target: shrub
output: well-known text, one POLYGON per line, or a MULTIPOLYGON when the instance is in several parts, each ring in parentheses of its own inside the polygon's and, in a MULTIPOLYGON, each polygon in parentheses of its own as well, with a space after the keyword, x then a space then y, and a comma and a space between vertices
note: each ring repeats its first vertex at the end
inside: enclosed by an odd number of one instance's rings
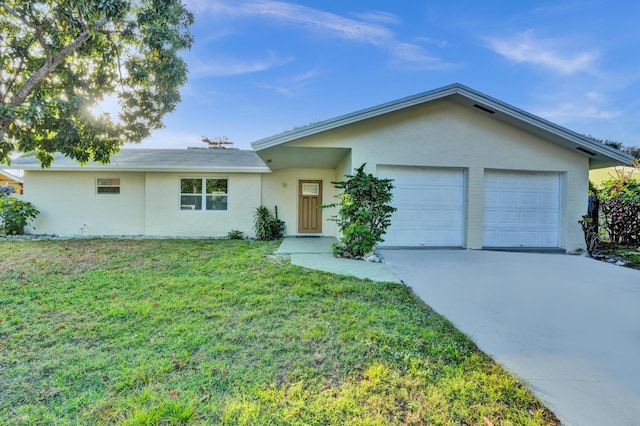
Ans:
POLYGON ((341 189, 342 193, 336 196, 341 202, 322 206, 324 208, 339 206, 338 214, 330 219, 338 224, 342 235, 341 240, 341 245, 334 247, 334 253, 346 252, 347 256, 361 257, 372 251, 377 244, 384 241, 382 237, 391 223, 390 219, 392 214, 397 209, 390 205, 393 196, 392 191, 393 187, 392 180, 379 178, 364 172, 365 162, 356 171, 356 175, 347 175, 346 181, 331 182, 337 189, 341 189))
POLYGON ((257 238, 261 240, 273 240, 282 238, 284 231, 284 222, 277 219, 277 212, 275 216, 266 206, 259 206, 254 214, 254 224, 257 238))
POLYGON ((13 197, 0 197, 0 230, 3 234, 10 235, 21 235, 24 233, 24 229, 32 219, 33 219, 40 213, 30 202, 26 202, 13 197))
POLYGON ((640 181, 629 176, 620 175, 603 183, 603 188, 597 192, 599 202, 601 226, 608 235, 609 240, 613 243, 628 245, 635 245, 640 244, 640 181))
POLYGON ((228 232, 227 236, 229 239, 233 239, 240 240, 244 238, 244 234, 242 231, 238 230, 232 230, 228 232))

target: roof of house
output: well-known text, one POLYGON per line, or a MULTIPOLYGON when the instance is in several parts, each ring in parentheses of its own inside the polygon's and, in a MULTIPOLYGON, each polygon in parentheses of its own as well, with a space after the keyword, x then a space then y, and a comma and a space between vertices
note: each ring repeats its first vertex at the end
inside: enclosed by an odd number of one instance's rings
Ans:
POLYGON ((583 155, 588 156, 590 160, 590 168, 598 168, 631 163, 633 157, 623 152, 515 107, 458 83, 386 103, 291 130, 253 142, 252 146, 257 152, 293 141, 386 114, 441 99, 447 99, 457 103, 477 110, 495 119, 506 123, 570 149, 579 151, 583 155))
MULTIPOLYGON (((130 171, 147 171, 151 172, 166 171, 195 172, 223 172, 265 173, 271 171, 253 150, 207 149, 123 149, 118 153, 113 155, 109 164, 90 162, 84 165, 61 154, 56 154, 49 170, 56 171, 109 171, 113 170, 130 171)), ((12 159, 12 167, 17 169, 30 170, 38 170, 42 169, 40 161, 33 155, 12 159)))
POLYGON ((13 181, 22 183, 23 181, 23 179, 19 176, 13 173, 8 170, 0 170, 0 176, 4 176, 5 177, 9 179, 7 180, 13 180, 13 181))

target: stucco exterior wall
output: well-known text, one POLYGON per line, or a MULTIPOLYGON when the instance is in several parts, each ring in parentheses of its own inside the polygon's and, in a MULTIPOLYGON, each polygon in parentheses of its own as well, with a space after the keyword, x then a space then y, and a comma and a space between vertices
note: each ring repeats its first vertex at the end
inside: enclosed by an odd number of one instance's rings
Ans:
POLYGON ((48 171, 26 171, 24 179, 26 183, 25 200, 32 202, 41 211, 30 232, 74 236, 143 235, 151 236, 224 237, 232 229, 242 230, 246 236, 254 236, 253 213, 261 201, 261 174, 207 174, 124 172, 58 172, 48 171), (224 211, 190 211, 180 210, 180 181, 181 177, 223 177, 228 179, 228 209, 224 211), (121 178, 120 194, 96 194, 96 178, 121 178))
POLYGON ((163 235, 193 237, 225 237, 230 230, 240 230, 247 236, 254 236, 255 232, 253 228, 253 213, 260 204, 261 200, 261 179, 260 174, 162 173, 146 173, 145 208, 146 225, 145 234, 150 236, 163 235), (228 209, 224 211, 202 211, 180 210, 180 178, 228 178, 228 209))
POLYGON ((145 177, 144 173, 126 172, 92 172, 32 171, 26 170, 24 176, 25 189, 24 199, 33 203, 40 213, 29 230, 41 234, 55 234, 63 236, 97 235, 140 235, 144 233, 144 197, 145 177), (96 194, 96 178, 121 178, 120 194, 96 194))
POLYGON ((482 240, 484 173, 486 169, 559 172, 562 177, 562 189, 560 247, 570 250, 584 247, 582 232, 577 222, 586 211, 589 165, 587 156, 567 149, 494 119, 488 114, 462 106, 447 100, 440 100, 434 102, 367 120, 289 143, 293 146, 321 146, 351 148, 351 166, 356 167, 366 162, 368 172, 375 173, 377 165, 402 165, 464 168, 467 176, 467 194, 465 244, 467 248, 482 249, 482 240))
MULTIPOLYGON (((279 170, 269 174, 262 174, 262 204, 273 210, 277 205, 279 218, 286 223, 286 235, 298 235, 298 181, 303 180, 322 180, 322 204, 329 204, 335 202, 334 196, 336 192, 331 182, 336 180, 336 171, 332 169, 319 169, 292 168, 279 170)), ((328 219, 335 214, 335 209, 323 209, 322 214, 323 225, 321 236, 336 236, 336 224, 328 219)))
POLYGON ((335 180, 338 181, 345 179, 345 176, 353 174, 353 170, 351 160, 351 153, 347 154, 343 160, 337 165, 335 174, 336 178, 335 180))

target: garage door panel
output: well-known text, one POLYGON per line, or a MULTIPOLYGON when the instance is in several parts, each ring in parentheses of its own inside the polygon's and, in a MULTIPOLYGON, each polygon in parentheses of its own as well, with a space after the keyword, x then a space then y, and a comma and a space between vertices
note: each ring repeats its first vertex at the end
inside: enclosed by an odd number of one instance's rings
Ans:
POLYGON ((405 205, 411 205, 417 201, 419 201, 421 197, 420 193, 416 191, 414 187, 408 187, 398 186, 394 195, 394 200, 397 196, 398 200, 398 204, 405 205))
POLYGON ((483 235, 483 245, 487 247, 557 247, 559 242, 559 217, 560 175, 556 173, 533 173, 506 171, 486 171, 485 176, 483 235))
POLYGON ((559 203, 558 193, 549 192, 545 192, 547 193, 540 193, 539 195, 539 199, 541 204, 557 210, 559 203))
POLYGON ((559 220, 558 215, 554 212, 541 212, 538 216, 538 223, 541 225, 546 225, 550 227, 557 227, 559 224, 559 220))
POLYGON ((532 225, 534 226, 539 224, 540 220, 540 215, 536 212, 522 212, 520 215, 520 223, 524 224, 525 225, 532 225))
POLYGON ((539 233, 538 236, 538 242, 542 245, 551 246, 549 245, 553 244, 557 242, 557 233, 553 231, 550 231, 545 233, 543 232, 539 233))
POLYGON ((504 226, 507 224, 516 224, 518 221, 518 216, 517 212, 509 211, 500 211, 495 213, 497 213, 498 220, 492 223, 496 226, 500 226, 500 225, 504 226))
POLYGON ((519 194, 518 201, 518 205, 524 207, 536 208, 540 206, 541 208, 541 194, 535 192, 531 192, 527 191, 519 194))
POLYGON ((514 191, 505 191, 498 193, 498 202, 497 206, 500 207, 506 206, 510 206, 518 202, 518 193, 514 191))
POLYGON ((456 169, 444 169, 423 167, 393 166, 378 166, 378 174, 383 177, 394 179, 394 197, 392 203, 398 210, 393 214, 390 226, 385 237, 385 245, 396 246, 462 246, 463 242, 464 206, 464 175, 462 170, 456 169))
POLYGON ((420 219, 421 213, 418 209, 399 209, 394 215, 395 220, 399 222, 406 223, 414 223, 420 219))

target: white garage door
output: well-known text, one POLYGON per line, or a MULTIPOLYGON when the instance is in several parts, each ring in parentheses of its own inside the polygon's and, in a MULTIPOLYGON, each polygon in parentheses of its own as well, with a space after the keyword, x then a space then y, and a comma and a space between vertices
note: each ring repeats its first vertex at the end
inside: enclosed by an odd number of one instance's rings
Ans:
POLYGON ((484 192, 483 245, 487 247, 558 247, 559 241, 560 194, 560 175, 556 173, 534 173, 499 171, 487 171, 485 175, 484 192))
POLYGON ((386 246, 463 246, 464 212, 464 175, 462 170, 419 167, 389 166, 378 166, 378 176, 394 179, 394 197, 392 203, 398 210, 393 214, 392 223, 384 237, 386 246))

